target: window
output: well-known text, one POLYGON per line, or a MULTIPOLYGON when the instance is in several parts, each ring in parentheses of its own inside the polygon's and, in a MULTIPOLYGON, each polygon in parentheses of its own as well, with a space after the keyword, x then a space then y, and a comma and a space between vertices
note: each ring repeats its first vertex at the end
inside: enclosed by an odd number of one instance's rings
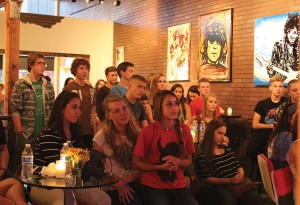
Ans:
POLYGON ((57 0, 24 0, 22 5, 21 12, 26 13, 42 14, 47 15, 51 15, 56 16, 57 14, 57 0))

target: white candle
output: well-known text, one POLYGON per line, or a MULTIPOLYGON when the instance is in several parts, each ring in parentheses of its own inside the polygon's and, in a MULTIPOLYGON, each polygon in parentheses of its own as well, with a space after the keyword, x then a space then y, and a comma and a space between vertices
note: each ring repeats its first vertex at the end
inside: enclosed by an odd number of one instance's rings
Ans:
POLYGON ((56 178, 65 178, 66 168, 66 164, 61 160, 57 160, 56 163, 56 178))
POLYGON ((227 115, 230 116, 232 115, 232 108, 230 107, 228 107, 227 111, 227 115))

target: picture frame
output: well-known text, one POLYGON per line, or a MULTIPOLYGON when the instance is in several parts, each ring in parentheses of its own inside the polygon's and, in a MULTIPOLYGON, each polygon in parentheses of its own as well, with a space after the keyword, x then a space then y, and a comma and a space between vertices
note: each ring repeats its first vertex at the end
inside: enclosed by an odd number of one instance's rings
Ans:
POLYGON ((277 76, 281 77, 283 80, 286 86, 290 80, 299 79, 300 74, 299 69, 300 62, 299 57, 299 32, 300 12, 292 12, 290 13, 281 14, 273 16, 269 16, 255 19, 254 24, 254 78, 253 82, 255 86, 269 86, 270 78, 277 76))
POLYGON ((121 47, 116 47, 116 68, 120 63, 124 62, 124 46, 119 46, 121 47))
POLYGON ((185 24, 179 25, 171 27, 168 28, 168 42, 167 65, 167 81, 171 82, 180 81, 189 81, 190 63, 190 48, 191 40, 190 36, 191 30, 191 26, 190 22, 185 24))
POLYGON ((231 82, 232 70, 231 56, 232 46, 232 15, 233 9, 232 8, 223 10, 199 16, 199 60, 198 75, 198 79, 207 78, 211 82, 231 82))

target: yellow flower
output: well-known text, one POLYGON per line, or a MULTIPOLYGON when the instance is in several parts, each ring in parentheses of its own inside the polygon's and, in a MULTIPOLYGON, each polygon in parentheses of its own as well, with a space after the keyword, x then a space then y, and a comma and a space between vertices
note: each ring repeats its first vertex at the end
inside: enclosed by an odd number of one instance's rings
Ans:
POLYGON ((90 151, 86 150, 88 149, 76 148, 70 148, 69 147, 68 152, 69 159, 75 163, 77 163, 81 161, 84 164, 90 160, 90 151))

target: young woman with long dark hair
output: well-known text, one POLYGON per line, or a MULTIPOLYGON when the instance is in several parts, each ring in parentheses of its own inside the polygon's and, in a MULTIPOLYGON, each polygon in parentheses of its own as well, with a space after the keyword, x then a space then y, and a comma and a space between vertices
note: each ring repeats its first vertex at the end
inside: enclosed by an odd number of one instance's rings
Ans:
POLYGON ((182 85, 180 84, 174 84, 171 88, 171 90, 176 96, 180 104, 179 105, 179 119, 186 124, 190 125, 192 120, 191 112, 191 108, 190 107, 185 101, 186 101, 184 97, 184 89, 182 85))
POLYGON ((173 92, 166 90, 156 93, 153 106, 154 110, 154 116, 157 121, 142 129, 135 146, 133 159, 132 163, 134 167, 142 172, 141 179, 141 196, 145 205, 154 205, 158 204, 169 205, 194 205, 198 204, 186 187, 186 179, 185 181, 183 170, 190 166, 192 162, 192 154, 195 150, 189 127, 178 120, 179 107, 179 103, 176 96, 173 92))
POLYGON ((213 120, 209 122, 206 128, 204 138, 201 144, 200 152, 195 162, 195 168, 197 175, 199 179, 203 179, 207 184, 213 185, 216 189, 220 196, 222 201, 222 205, 247 205, 260 204, 260 198, 256 190, 251 190, 238 197, 237 198, 229 188, 232 185, 242 183, 244 179, 244 171, 239 162, 236 158, 234 154, 229 147, 224 145, 224 142, 226 130, 226 124, 221 121, 217 120, 213 120))
MULTIPOLYGON (((60 151, 63 145, 67 141, 71 141, 74 147, 81 147, 85 144, 79 141, 80 137, 80 127, 78 123, 79 119, 81 116, 81 101, 78 94, 70 91, 62 91, 57 97, 54 103, 47 126, 38 138, 34 158, 34 166, 39 166, 40 168, 60 159, 60 151)), ((59 205, 64 204, 64 191, 61 189, 54 189, 50 190, 36 187, 32 187, 30 195, 31 199, 34 204, 51 205, 59 205)), ((79 203, 95 205, 110 205, 111 201, 108 195, 100 189, 94 188, 89 189, 78 189, 74 191, 75 198, 79 203)))

